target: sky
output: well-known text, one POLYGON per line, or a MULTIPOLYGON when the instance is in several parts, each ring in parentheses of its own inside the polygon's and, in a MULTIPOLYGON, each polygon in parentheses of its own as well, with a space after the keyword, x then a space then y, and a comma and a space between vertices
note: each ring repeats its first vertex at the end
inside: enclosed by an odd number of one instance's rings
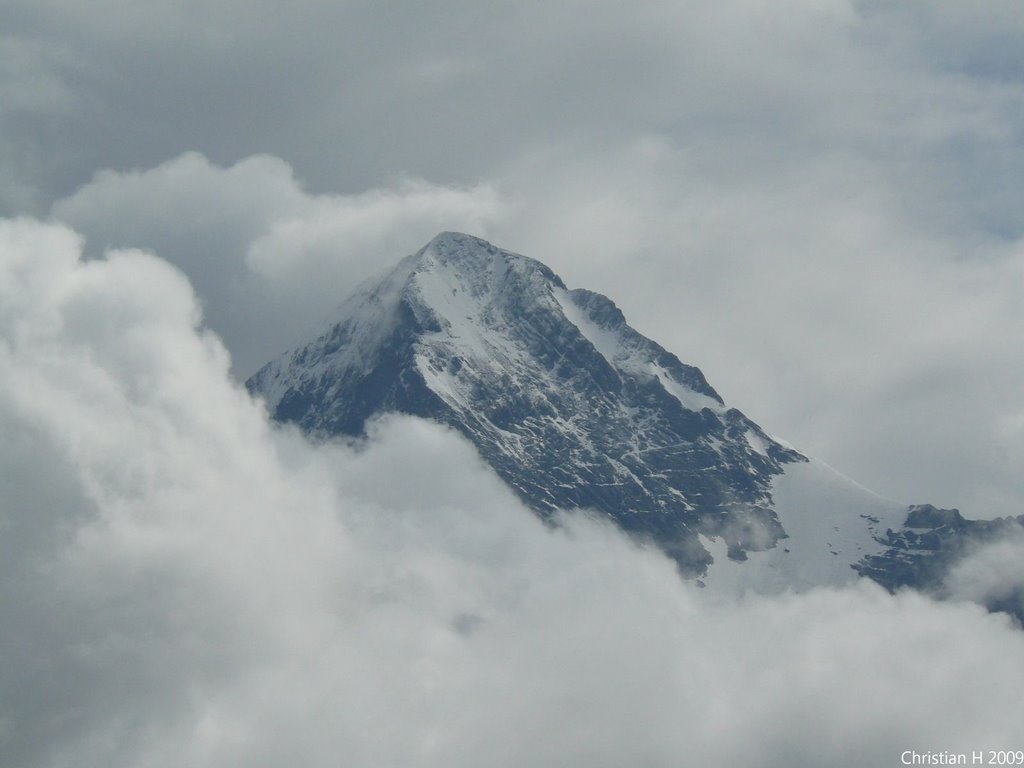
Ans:
MULTIPOLYGON (((1024 328, 1024 8, 1019 3, 678 0, 671 2, 324 3, 0 0, 0 422, 0 585, 0 652, 13 662, 0 670, 0 763, 18 766, 307 765, 455 765, 679 764, 746 765, 895 764, 902 749, 1018 749, 1024 740, 1018 718, 1024 635, 968 602, 885 595, 871 586, 717 603, 677 580, 667 560, 573 514, 561 532, 540 527, 454 434, 410 419, 385 419, 367 446, 315 445, 271 426, 238 385, 264 362, 310 334, 356 286, 445 230, 465 231, 546 262, 568 283, 610 295, 634 327, 704 371, 714 388, 763 427, 890 499, 959 507, 968 518, 1024 514, 1024 362, 1018 341, 1024 328)), ((982 551, 949 578, 948 594, 971 600, 1023 583, 1019 541, 982 551)))
POLYGON ((1024 458, 1024 364, 1016 343, 1024 324, 1021 241, 1024 13, 1017 2, 853 2, 834 0, 615 3, 342 3, 244 4, 227 0, 89 4, 3 0, 0 17, 0 213, 60 220, 83 234, 93 257, 112 245, 152 250, 184 270, 204 300, 206 322, 227 342, 239 378, 309 335, 357 283, 417 249, 442 229, 467 231, 548 263, 568 284, 609 294, 633 325, 703 371, 725 398, 774 433, 895 501, 958 507, 974 518, 1022 513, 1024 495, 1017 471, 1024 458))

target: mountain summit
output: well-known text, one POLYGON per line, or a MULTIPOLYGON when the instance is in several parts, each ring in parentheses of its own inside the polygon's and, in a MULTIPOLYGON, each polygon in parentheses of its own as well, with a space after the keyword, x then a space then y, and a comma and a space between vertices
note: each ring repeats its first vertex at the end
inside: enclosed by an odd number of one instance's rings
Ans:
POLYGON ((707 576, 710 563, 727 560, 739 564, 757 552, 759 568, 742 568, 749 578, 780 577, 783 582, 832 583, 854 577, 851 564, 881 549, 874 537, 882 516, 897 524, 895 508, 775 439, 735 408, 728 407, 699 371, 630 327, 612 300, 585 289, 570 290, 546 265, 465 234, 445 232, 399 263, 386 277, 349 298, 322 336, 266 365, 249 380, 248 388, 264 398, 273 417, 320 436, 363 434, 369 418, 389 411, 433 419, 464 434, 498 475, 543 519, 562 509, 584 508, 599 513, 636 537, 653 542, 675 559, 684 573, 707 576), (843 512, 828 508, 842 498, 843 512), (818 514, 807 508, 825 504, 818 514))

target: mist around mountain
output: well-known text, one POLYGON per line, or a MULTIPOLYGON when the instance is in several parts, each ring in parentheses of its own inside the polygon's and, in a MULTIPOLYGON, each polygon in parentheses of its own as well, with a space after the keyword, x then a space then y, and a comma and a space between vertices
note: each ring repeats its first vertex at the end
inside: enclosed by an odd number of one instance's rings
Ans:
POLYGON ((465 234, 445 232, 402 261, 382 279, 368 282, 344 303, 319 337, 259 369, 246 386, 264 399, 273 417, 321 438, 365 436, 368 424, 385 413, 403 413, 439 422, 467 437, 494 472, 541 518, 551 522, 561 510, 582 509, 610 521, 639 541, 651 542, 674 559, 682 574, 716 590, 780 590, 842 584, 864 575, 892 590, 907 586, 938 591, 950 569, 971 550, 1018 527, 1024 520, 966 521, 955 511, 924 511, 886 500, 769 434, 738 409, 728 406, 699 370, 631 328, 612 299, 585 289, 570 289, 546 265, 465 234))
POLYGON ((1024 4, 1017 0, 919 2, 707 0, 652 3, 302 2, 279 6, 224 0, 72 3, 65 0, 5 0, 0 7, 0 457, 0 768, 680 768, 860 768, 1012 754, 1023 746, 1024 633, 1011 613, 1024 590, 1024 495, 1024 217, 1024 4), (571 403, 559 378, 527 343, 531 325, 506 336, 548 401, 509 402, 511 418, 458 429, 461 365, 496 397, 517 394, 434 330, 418 335, 423 362, 403 375, 428 417, 382 409, 342 434, 275 420, 243 382, 285 350, 307 347, 346 316, 316 327, 355 286, 449 229, 543 260, 564 282, 568 301, 536 314, 578 342, 568 363, 598 400, 571 403), (599 309, 578 286, 613 299, 633 329, 702 373, 720 401, 667 361, 651 383, 649 346, 632 372, 602 361, 599 309), (524 411, 546 419, 566 447, 553 467, 526 453, 538 485, 516 490, 491 462, 528 479, 504 450, 544 439, 515 420, 524 411), (611 450, 620 429, 674 452, 684 467, 658 478, 657 456, 611 450), (754 424, 781 449, 763 457, 743 446, 754 424), (614 520, 600 508, 618 493, 644 512, 614 520), (720 461, 710 436, 734 465, 685 469, 685 458, 720 461), (585 498, 576 477, 613 483, 585 498), (671 494, 683 477, 705 496, 671 494), (571 408, 602 420, 564 422, 571 408))
MULTIPOLYGON (((1024 674, 1024 634, 1006 615, 989 613, 974 603, 1010 594, 1021 583, 1022 539, 1005 537, 970 554, 945 578, 946 602, 910 589, 891 594, 870 580, 761 594, 733 589, 762 558, 798 552, 799 531, 824 563, 840 559, 816 545, 819 504, 797 505, 781 479, 834 494, 834 474, 813 461, 787 463, 769 489, 781 524, 792 535, 767 551, 746 550, 747 560, 729 559, 723 539, 697 534, 714 558, 703 590, 656 547, 636 541, 605 517, 568 510, 542 521, 454 427, 395 412, 368 421, 365 438, 313 440, 293 425, 270 422, 267 410, 231 377, 227 349, 202 323, 199 298, 181 272, 152 253, 120 250, 89 260, 76 233, 55 224, 0 220, 0 658, 0 764, 20 767, 203 768, 296 764, 313 767, 401 765, 453 768, 540 766, 820 765, 823 759, 843 768, 896 764, 905 749, 966 751, 1020 742, 1019 682, 1024 674)), ((915 522, 958 527, 957 518, 930 512, 915 522)))

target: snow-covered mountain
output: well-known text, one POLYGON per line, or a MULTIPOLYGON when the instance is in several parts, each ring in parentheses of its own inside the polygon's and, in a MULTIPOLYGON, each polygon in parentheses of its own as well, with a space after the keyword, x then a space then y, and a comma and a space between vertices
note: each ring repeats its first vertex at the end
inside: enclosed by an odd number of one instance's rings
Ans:
POLYGON ((877 496, 770 435, 741 412, 726 405, 701 372, 631 328, 611 299, 584 289, 571 290, 545 265, 465 234, 444 233, 401 262, 384 279, 354 294, 320 337, 268 364, 248 381, 250 390, 262 396, 275 419, 293 422, 315 435, 361 435, 369 418, 391 410, 440 421, 465 435, 499 476, 539 515, 548 519, 559 509, 585 508, 606 517, 636 537, 653 542, 676 560, 683 573, 703 579, 708 587, 771 589, 841 583, 886 561, 888 529, 901 530, 907 510, 877 496))

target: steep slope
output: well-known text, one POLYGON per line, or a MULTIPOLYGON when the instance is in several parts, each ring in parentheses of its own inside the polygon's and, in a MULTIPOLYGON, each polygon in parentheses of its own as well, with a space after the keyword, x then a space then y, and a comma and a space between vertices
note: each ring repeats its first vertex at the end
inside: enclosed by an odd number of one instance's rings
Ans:
POLYGON ((882 548, 874 536, 899 523, 897 508, 860 489, 768 435, 740 411, 727 406, 701 373, 630 327, 612 300, 587 290, 571 290, 544 264, 461 233, 443 233, 401 263, 382 281, 355 294, 322 336, 268 364, 247 382, 250 390, 263 396, 273 416, 317 435, 360 435, 372 416, 393 410, 436 420, 464 434, 493 468, 541 517, 549 517, 559 509, 586 508, 608 517, 627 532, 657 542, 688 574, 704 575, 713 559, 739 563, 760 552, 743 571, 745 581, 831 583, 855 577, 853 562, 882 548), (794 499, 787 507, 777 504, 779 491, 794 499), (830 507, 828 498, 845 500, 830 507))

